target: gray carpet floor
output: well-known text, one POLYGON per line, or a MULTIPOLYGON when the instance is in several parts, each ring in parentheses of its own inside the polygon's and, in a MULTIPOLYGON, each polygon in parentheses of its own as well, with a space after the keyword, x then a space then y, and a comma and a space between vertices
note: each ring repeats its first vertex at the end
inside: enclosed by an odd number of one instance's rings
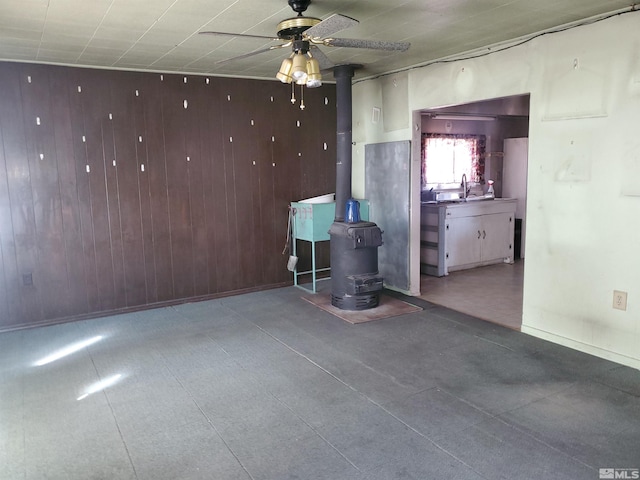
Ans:
POLYGON ((603 478, 603 468, 640 469, 640 372, 422 301, 404 298, 424 307, 418 312, 353 326, 301 299, 305 292, 292 287, 196 303, 0 334, 0 479, 266 479, 374 479, 568 479, 583 480, 603 478), (66 356, 50 356, 66 348, 66 356))

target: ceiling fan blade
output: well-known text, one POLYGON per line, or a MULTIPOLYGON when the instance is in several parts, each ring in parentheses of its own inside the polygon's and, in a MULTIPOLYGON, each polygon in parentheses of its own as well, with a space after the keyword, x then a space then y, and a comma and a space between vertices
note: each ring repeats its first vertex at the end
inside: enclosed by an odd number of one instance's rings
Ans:
POLYGON ((410 42, 395 42, 371 40, 352 39, 340 38, 331 38, 323 40, 324 45, 336 47, 359 48, 364 48, 377 50, 396 51, 404 51, 408 50, 410 46, 410 42))
POLYGON ((208 31, 202 31, 198 34, 206 35, 227 36, 237 37, 252 38, 266 40, 270 40, 275 41, 280 39, 273 37, 256 35, 244 34, 224 32, 208 31))
POLYGON ((254 51, 244 54, 232 57, 222 60, 215 62, 215 65, 221 65, 233 61, 249 57, 266 52, 277 49, 291 46, 291 42, 287 42, 287 43, 279 45, 274 46, 267 48, 254 51))
POLYGON ((337 32, 358 24, 358 20, 339 14, 335 14, 304 31, 305 36, 313 38, 323 38, 331 35, 337 32))
POLYGON ((325 70, 332 69, 335 65, 326 55, 325 53, 316 46, 312 44, 310 52, 311 54, 318 62, 321 70, 325 70))

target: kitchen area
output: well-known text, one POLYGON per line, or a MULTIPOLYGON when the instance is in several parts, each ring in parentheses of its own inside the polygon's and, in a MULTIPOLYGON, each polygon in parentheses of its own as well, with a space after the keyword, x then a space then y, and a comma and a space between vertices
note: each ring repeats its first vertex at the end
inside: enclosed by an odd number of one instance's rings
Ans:
POLYGON ((420 256, 421 298, 463 313, 519 330, 522 318, 522 283, 524 268, 526 221, 526 196, 529 95, 521 95, 467 104, 421 111, 422 135, 421 242, 420 256))

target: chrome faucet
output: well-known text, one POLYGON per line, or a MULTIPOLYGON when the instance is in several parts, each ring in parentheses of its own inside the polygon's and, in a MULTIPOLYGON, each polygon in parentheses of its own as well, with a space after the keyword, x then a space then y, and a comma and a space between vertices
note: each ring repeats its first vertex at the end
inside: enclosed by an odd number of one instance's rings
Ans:
POLYGON ((466 199, 467 197, 468 192, 467 185, 467 178, 465 173, 463 173, 462 177, 462 181, 461 183, 463 191, 463 198, 466 199))

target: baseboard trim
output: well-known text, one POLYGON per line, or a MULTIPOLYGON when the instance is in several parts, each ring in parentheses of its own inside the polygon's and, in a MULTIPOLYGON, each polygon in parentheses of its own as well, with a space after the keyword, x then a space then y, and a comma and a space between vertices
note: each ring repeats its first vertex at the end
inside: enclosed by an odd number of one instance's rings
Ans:
POLYGON ((290 281, 279 283, 212 294, 164 301, 122 308, 88 313, 66 317, 61 317, 23 324, 13 325, 5 327, 0 326, 0 333, 54 325, 98 318, 147 310, 196 302, 211 300, 238 295, 291 286, 293 283, 290 281))
POLYGON ((631 357, 608 350, 592 345, 587 344, 540 329, 523 324, 521 328, 521 332, 545 340, 592 355, 640 370, 640 359, 631 357))

